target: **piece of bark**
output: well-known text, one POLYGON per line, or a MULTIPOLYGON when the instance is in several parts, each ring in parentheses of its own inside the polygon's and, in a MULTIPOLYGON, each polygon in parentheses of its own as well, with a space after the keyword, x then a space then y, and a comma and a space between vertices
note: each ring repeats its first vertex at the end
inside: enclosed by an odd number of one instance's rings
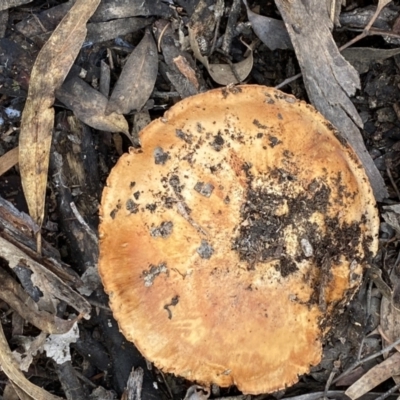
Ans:
POLYGON ((34 222, 29 215, 19 211, 9 202, 0 197, 0 236, 20 249, 32 259, 41 264, 54 273, 64 281, 73 287, 80 287, 82 283, 78 275, 64 263, 60 262, 60 255, 57 250, 50 245, 44 240, 42 244, 43 255, 39 255, 35 250, 36 246, 35 235, 39 228, 34 222))
POLYGON ((165 61, 165 64, 160 67, 167 80, 169 80, 177 92, 180 94, 181 98, 185 98, 196 94, 204 88, 204 84, 201 80, 195 63, 192 57, 188 53, 183 51, 177 47, 175 34, 171 26, 165 27, 169 23, 164 20, 160 20, 155 23, 156 33, 156 37, 159 41, 162 33, 162 36, 160 44, 162 53, 165 61), (193 74, 196 78, 195 82, 187 77, 185 74, 180 71, 174 60, 179 59, 177 58, 182 57, 190 68, 193 70, 193 74))
POLYGON ((15 148, 9 151, 0 157, 0 176, 10 169, 18 163, 18 151, 19 153, 18 147, 15 147, 15 148))
POLYGON ((127 382, 126 389, 122 395, 121 400, 142 400, 141 391, 142 393, 143 377, 144 373, 142 368, 133 368, 127 382))
POLYGON ((107 99, 108 98, 110 90, 111 73, 110 66, 103 60, 101 61, 100 74, 100 80, 99 89, 100 93, 104 95, 107 99))
MULTIPOLYGON (((339 19, 341 26, 363 29, 368 23, 371 19, 375 12, 377 6, 368 6, 366 7, 358 7, 351 11, 342 12, 339 19)), ((375 28, 385 31, 390 31, 392 27, 393 22, 398 16, 398 10, 385 7, 374 22, 372 26, 375 28)))
MULTIPOLYGON (((15 303, 14 308, 18 308, 18 312, 26 319, 30 320, 29 307, 32 313, 36 312, 40 320, 40 313, 44 313, 48 311, 40 311, 38 305, 44 310, 55 311, 59 299, 64 301, 78 311, 80 315, 87 318, 90 314, 91 308, 85 299, 73 290, 56 276, 41 265, 32 259, 11 243, 0 237, 0 257, 7 261, 9 265, 12 269, 22 265, 28 268, 32 271, 31 279, 33 285, 37 287, 41 291, 41 295, 37 304, 25 293, 20 285, 14 284, 12 278, 9 279, 5 270, 1 271, 3 285, 1 294, 3 301, 8 302, 12 298, 15 303), (29 305, 26 309, 24 304, 19 301, 20 298, 24 298, 26 303, 29 299, 29 305), (6 289, 9 294, 5 295, 6 289), (5 285, 7 280, 8 286, 5 285)), ((69 324, 65 321, 61 320, 56 322, 48 328, 42 327, 40 329, 49 333, 60 333, 70 329, 69 324)), ((36 326, 42 322, 40 321, 33 324, 36 326)))
MULTIPOLYGON (((98 256, 98 244, 96 234, 94 230, 98 222, 97 212, 100 195, 100 186, 97 165, 97 156, 95 150, 95 143, 89 128, 72 116, 61 123, 69 128, 67 131, 55 131, 53 142, 53 150, 51 156, 50 165, 57 198, 58 210, 61 217, 61 228, 68 240, 71 252, 74 256, 74 268, 82 274, 88 267, 96 265, 98 256)), ((63 118, 61 114, 58 119, 60 125, 63 118)))
POLYGON ((20 370, 18 365, 10 349, 5 336, 2 327, 0 323, 0 366, 5 374, 11 381, 28 395, 35 399, 58 400, 63 400, 59 397, 51 394, 45 390, 33 384, 25 378, 24 374, 20 370))
POLYGON ((7 27, 7 23, 9 15, 8 10, 3 10, 5 11, 0 11, 0 38, 3 38, 5 35, 6 29, 7 27))
POLYGON ((55 369, 63 388, 65 394, 68 400, 86 400, 86 396, 78 379, 73 368, 71 361, 67 361, 62 364, 53 363, 55 369))
POLYGON ((87 26, 87 34, 85 42, 94 43, 98 43, 116 38, 127 34, 138 31, 151 24, 153 21, 152 19, 136 18, 127 18, 104 22, 90 23, 87 26))
POLYGON ((357 126, 362 127, 362 122, 355 107, 349 98, 360 85, 358 73, 341 55, 334 41, 330 31, 332 23, 327 12, 325 3, 318 0, 310 0, 306 2, 299 0, 275 0, 278 8, 283 18, 296 53, 299 64, 301 68, 306 89, 312 103, 342 134, 352 146, 363 164, 377 200, 382 201, 388 194, 383 179, 368 152, 366 148, 361 134, 357 126))

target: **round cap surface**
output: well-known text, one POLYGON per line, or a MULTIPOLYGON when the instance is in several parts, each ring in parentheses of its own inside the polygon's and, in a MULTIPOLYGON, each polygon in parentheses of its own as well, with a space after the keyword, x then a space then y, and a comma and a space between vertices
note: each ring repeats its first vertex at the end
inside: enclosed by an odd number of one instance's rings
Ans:
POLYGON ((140 133, 142 148, 123 155, 109 176, 102 200, 101 210, 99 271, 115 317, 125 337, 134 343, 144 356, 161 369, 204 384, 216 383, 221 386, 237 385, 243 392, 256 394, 276 391, 290 385, 320 361, 322 335, 328 330, 331 312, 347 302, 360 283, 364 263, 377 251, 378 218, 373 195, 363 168, 353 151, 330 124, 310 106, 274 89, 261 86, 244 85, 238 87, 213 90, 181 101, 171 108, 163 118, 154 121, 140 133))

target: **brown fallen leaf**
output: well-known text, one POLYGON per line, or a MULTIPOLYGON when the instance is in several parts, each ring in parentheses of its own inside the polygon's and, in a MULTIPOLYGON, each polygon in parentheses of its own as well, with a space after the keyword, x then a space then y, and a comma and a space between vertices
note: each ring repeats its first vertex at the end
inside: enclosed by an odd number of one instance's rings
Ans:
POLYGON ((113 112, 108 115, 105 114, 108 102, 107 98, 84 81, 78 77, 74 77, 65 82, 56 92, 57 99, 63 103, 74 112, 75 116, 80 120, 93 128, 100 130, 114 132, 122 132, 129 136, 129 130, 128 123, 124 116, 118 114, 113 112))
POLYGON ((382 383, 393 376, 399 374, 400 370, 400 353, 396 352, 390 357, 385 360, 372 368, 367 372, 356 382, 348 388, 344 393, 353 400, 357 399, 370 391, 375 387, 382 383))
POLYGON ((231 65, 225 64, 210 64, 207 56, 202 56, 199 46, 192 30, 188 28, 189 34, 190 45, 196 59, 200 61, 206 68, 213 80, 220 85, 236 84, 242 82, 247 78, 251 71, 253 66, 253 53, 252 48, 244 43, 250 51, 250 56, 239 62, 231 65), (236 71, 236 74, 232 71, 236 71))
POLYGON ((157 76, 158 70, 158 56, 156 44, 150 31, 146 29, 145 35, 139 44, 132 52, 128 58, 124 66, 120 76, 115 86, 106 109, 106 115, 114 112, 121 114, 127 114, 133 110, 140 111, 146 103, 150 96, 153 90, 157 76))
POLYGON ((9 151, 2 156, 0 158, 0 176, 10 169, 18 163, 18 155, 19 151, 18 147, 15 148, 9 151))
MULTIPOLYGON (((39 53, 32 70, 28 95, 21 119, 21 128, 19 140, 19 164, 23 189, 31 217, 40 227, 43 221, 45 198, 51 141, 54 121, 54 110, 52 106, 55 99, 55 90, 60 87, 72 65, 79 51, 86 36, 86 23, 97 7, 101 0, 78 0, 54 31, 39 53)), ((38 251, 40 251, 40 233, 38 239, 38 251)))
POLYGON ((8 344, 1 324, 0 325, 0 365, 4 373, 13 383, 34 400, 63 400, 59 397, 55 396, 43 389, 33 384, 25 378, 24 374, 20 370, 18 365, 10 349, 8 344))

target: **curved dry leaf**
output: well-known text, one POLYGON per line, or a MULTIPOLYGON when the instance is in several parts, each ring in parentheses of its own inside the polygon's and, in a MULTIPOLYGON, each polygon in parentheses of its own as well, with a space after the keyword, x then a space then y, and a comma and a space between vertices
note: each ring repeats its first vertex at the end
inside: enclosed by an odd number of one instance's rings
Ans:
POLYGON ((54 119, 54 111, 52 107, 55 97, 55 90, 61 85, 72 65, 81 47, 86 35, 86 23, 97 7, 101 0, 78 0, 54 31, 48 41, 43 47, 39 53, 32 70, 27 100, 22 115, 19 142, 19 163, 23 189, 31 217, 40 227, 43 221, 45 197, 51 141, 54 119))
POLYGON ((144 37, 136 48, 132 52, 128 58, 124 66, 120 76, 115 86, 106 109, 106 115, 114 112, 121 114, 127 114, 133 110, 140 111, 146 103, 153 91, 157 76, 158 70, 158 56, 156 44, 149 30, 146 30, 144 37))
POLYGON ((243 1, 246 7, 247 13, 248 18, 254 31, 257 36, 270 50, 281 49, 289 49, 293 50, 293 46, 288 33, 285 26, 284 22, 279 20, 257 14, 252 11, 249 7, 246 0, 243 1))
POLYGON ((250 51, 250 55, 245 59, 231 66, 227 64, 210 64, 207 57, 202 55, 200 51, 199 46, 192 30, 189 27, 189 35, 190 45, 196 59, 200 61, 206 68, 213 80, 217 83, 221 85, 237 84, 245 80, 251 72, 253 65, 253 52, 251 47, 247 46, 250 51), (237 75, 240 78, 239 82, 232 70, 233 69, 235 70, 237 75))
POLYGON ((57 90, 56 95, 58 99, 74 112, 75 116, 83 122, 93 128, 100 130, 114 132, 122 132, 129 135, 129 128, 125 117, 114 112, 106 116, 105 112, 108 102, 107 98, 84 81, 78 77, 74 77, 63 84, 61 88, 57 90))

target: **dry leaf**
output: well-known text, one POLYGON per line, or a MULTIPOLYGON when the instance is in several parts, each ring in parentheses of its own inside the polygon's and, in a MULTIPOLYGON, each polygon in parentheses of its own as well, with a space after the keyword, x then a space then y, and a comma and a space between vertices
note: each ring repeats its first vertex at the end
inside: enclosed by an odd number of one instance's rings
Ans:
POLYGON ((106 110, 106 115, 114 112, 121 114, 127 114, 133 110, 140 111, 146 103, 150 96, 153 90, 157 76, 158 70, 158 56, 156 44, 149 30, 146 30, 144 37, 136 48, 132 52, 128 58, 113 91, 106 110))
POLYGON ((243 0, 247 10, 247 15, 253 29, 258 38, 271 50, 280 49, 293 49, 293 47, 288 33, 285 26, 284 22, 279 20, 257 14, 250 10, 246 0, 243 0))
POLYGON ((62 400, 61 398, 53 395, 41 388, 35 385, 28 381, 20 370, 18 365, 10 349, 4 334, 4 332, 1 323, 0 325, 0 365, 3 373, 14 383, 27 394, 35 400, 62 400))
POLYGON ((151 24, 154 21, 150 18, 146 19, 140 18, 125 18, 123 19, 116 19, 111 21, 94 23, 89 23, 87 26, 87 34, 85 42, 94 43, 99 43, 105 41, 114 39, 118 37, 121 37, 127 34, 138 31, 151 24))
POLYGON ((114 112, 106 116, 105 112, 108 102, 107 98, 84 81, 78 77, 74 77, 63 84, 61 88, 56 91, 57 98, 73 111, 76 117, 80 120, 93 128, 100 130, 114 132, 122 132, 129 135, 129 128, 125 117, 114 112))
POLYGON ((210 64, 207 56, 202 56, 200 51, 199 46, 192 30, 189 27, 189 38, 191 47, 195 57, 204 65, 212 78, 215 82, 221 85, 226 85, 239 83, 243 81, 250 73, 252 69, 253 65, 253 52, 251 48, 247 46, 250 51, 250 55, 245 59, 239 62, 232 65, 241 81, 239 82, 238 80, 233 72, 231 67, 227 64, 210 64))
POLYGON ((39 53, 32 70, 27 100, 22 115, 19 142, 19 162, 23 189, 30 213, 34 221, 41 227, 44 215, 44 208, 51 141, 54 121, 54 111, 52 107, 55 97, 55 90, 62 84, 76 57, 86 36, 86 23, 97 7, 101 0, 78 0, 54 31, 48 41, 43 47, 39 53))
POLYGON ((372 64, 386 59, 396 55, 400 53, 400 48, 392 49, 361 48, 349 47, 341 52, 345 59, 361 74, 367 72, 372 64))
POLYGON ((395 375, 400 374, 400 353, 396 352, 390 357, 385 360, 372 368, 367 372, 356 382, 352 385, 346 390, 345 394, 353 400, 358 398, 362 396, 370 391, 375 387, 395 375))
POLYGON ((0 176, 10 169, 18 163, 18 157, 19 151, 18 147, 15 148, 9 151, 2 156, 0 158, 0 176))

